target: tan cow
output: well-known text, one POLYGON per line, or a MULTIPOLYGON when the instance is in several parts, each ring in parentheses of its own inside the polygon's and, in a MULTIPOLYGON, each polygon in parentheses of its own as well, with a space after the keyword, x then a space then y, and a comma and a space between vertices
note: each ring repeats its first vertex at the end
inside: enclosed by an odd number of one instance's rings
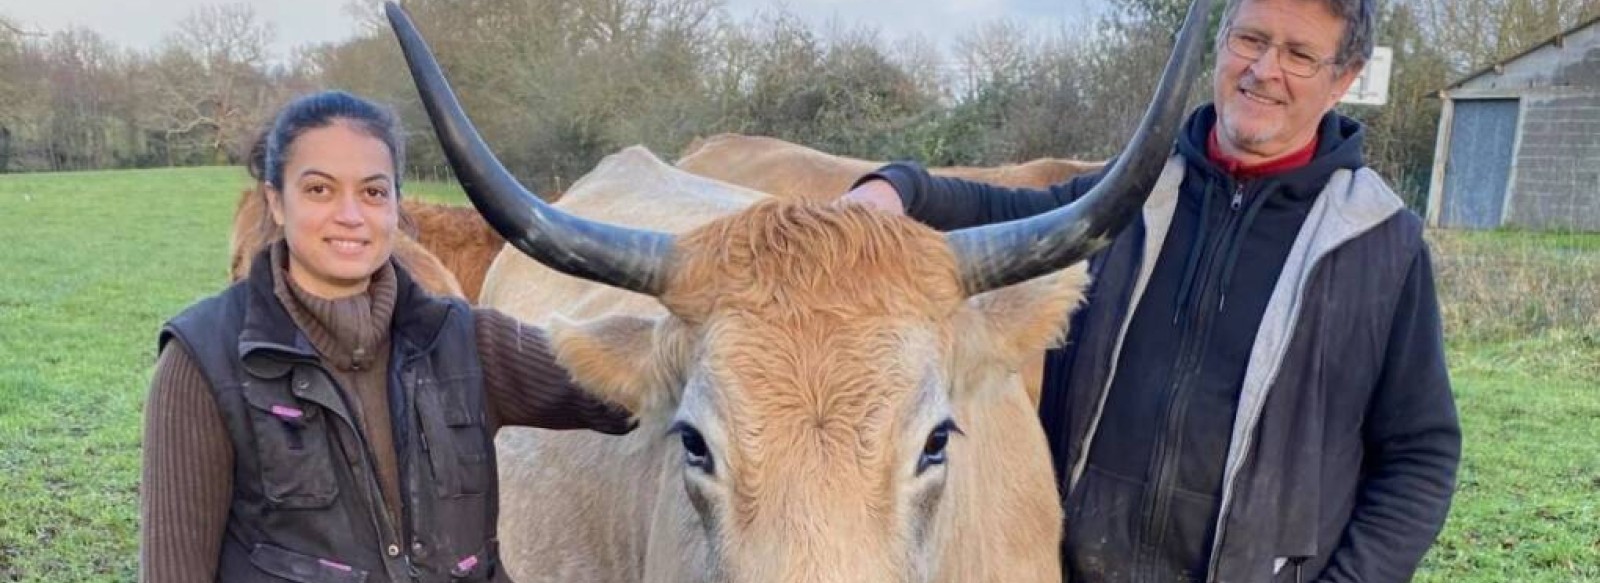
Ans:
POLYGON ((1136 214, 1166 159, 1189 80, 1196 72, 1207 1, 1193 8, 1147 120, 1108 178, 1076 204, 1028 220, 942 234, 908 220, 857 207, 777 199, 673 170, 639 150, 610 157, 552 207, 516 183, 472 128, 414 26, 396 4, 385 6, 442 144, 475 204, 512 245, 551 269, 503 252, 485 282, 483 301, 526 319, 549 323, 558 358, 580 383, 635 410, 642 425, 626 438, 583 433, 506 432, 499 441, 503 491, 500 530, 508 571, 520 580, 578 582, 877 583, 1059 581, 1060 511, 1045 441, 1016 373, 1022 359, 1057 338, 1084 284, 1081 269, 1066 269, 1103 245, 1136 214), (577 324, 554 316, 559 312, 589 319, 577 324))
POLYGON ((1021 355, 1035 353, 1056 338, 1085 281, 1081 268, 965 300, 951 259, 938 233, 869 211, 767 200, 766 195, 677 171, 639 147, 608 157, 554 206, 577 215, 683 235, 682 278, 661 300, 560 274, 509 248, 493 265, 482 298, 485 304, 553 327, 562 360, 583 383, 639 410, 641 426, 627 438, 507 429, 498 438, 501 478, 501 537, 508 571, 517 581, 896 581, 1051 582, 1060 580, 1057 552, 1061 514, 1044 437, 1016 372, 1021 355), (947 463, 921 468, 923 453, 948 439, 947 463), (696 469, 690 437, 705 445, 712 471, 696 469), (574 326, 556 315, 574 318, 610 317, 574 326), (681 422, 692 435, 667 436, 681 422), (666 205, 671 213, 637 213, 666 205), (765 252, 779 245, 793 254, 765 252))
MULTIPOLYGON (((814 198, 828 200, 845 192, 854 181, 885 164, 826 153, 776 138, 726 133, 694 140, 684 151, 675 166, 689 172, 788 198, 814 198)), ((936 175, 961 178, 1014 188, 1041 188, 1066 181, 1072 177, 1101 169, 1105 163, 1052 158, 1043 158, 1027 162, 991 167, 953 167, 929 168, 936 175)))

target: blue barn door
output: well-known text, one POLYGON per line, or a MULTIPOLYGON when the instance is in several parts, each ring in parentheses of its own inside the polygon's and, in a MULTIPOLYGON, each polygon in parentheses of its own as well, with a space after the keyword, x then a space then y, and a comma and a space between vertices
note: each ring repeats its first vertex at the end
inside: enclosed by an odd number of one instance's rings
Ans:
POLYGON ((1515 99, 1495 99, 1491 100, 1460 100, 1455 103, 1445 178, 1441 224, 1446 227, 1477 229, 1491 229, 1500 226, 1518 124, 1519 102, 1515 99))

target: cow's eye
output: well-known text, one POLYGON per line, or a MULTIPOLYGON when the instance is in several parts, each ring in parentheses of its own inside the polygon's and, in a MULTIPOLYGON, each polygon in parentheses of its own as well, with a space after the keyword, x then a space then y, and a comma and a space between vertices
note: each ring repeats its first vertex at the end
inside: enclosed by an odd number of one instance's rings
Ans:
POLYGON ((670 433, 676 433, 681 440, 685 453, 685 465, 699 469, 708 474, 714 473, 714 465, 710 451, 701 433, 692 426, 685 422, 679 421, 672 426, 670 433))
POLYGON ((953 420, 947 419, 934 428, 930 433, 925 443, 919 458, 917 469, 919 475, 931 467, 944 464, 947 460, 946 450, 952 433, 961 434, 962 432, 953 420))

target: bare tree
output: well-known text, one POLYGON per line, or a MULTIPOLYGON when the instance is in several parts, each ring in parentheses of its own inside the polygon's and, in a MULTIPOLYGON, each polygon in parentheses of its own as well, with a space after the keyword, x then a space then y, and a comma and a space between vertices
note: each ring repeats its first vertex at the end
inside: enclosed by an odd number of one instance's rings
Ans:
POLYGON ((45 76, 40 74, 41 65, 37 53, 28 46, 30 34, 4 18, 0 18, 0 174, 12 168, 20 145, 34 133, 28 126, 45 116, 47 108, 43 103, 45 76))
POLYGON ((1022 24, 1007 20, 995 20, 981 25, 957 37, 955 53, 963 71, 964 83, 968 93, 982 86, 1002 86, 1013 87, 1021 83, 1036 50, 1033 36, 1022 24))
POLYGON ((0 15, 0 35, 8 39, 12 39, 29 37, 42 38, 48 35, 38 31, 30 31, 17 24, 7 17, 0 15))
POLYGON ((111 161, 111 113, 112 85, 119 58, 117 49, 96 33, 87 29, 75 28, 53 34, 45 47, 50 81, 49 113, 45 145, 50 168, 56 170, 74 170, 107 167, 111 161))
POLYGON ((889 56, 895 66, 909 76, 919 93, 936 98, 939 102, 943 103, 954 97, 950 90, 952 78, 945 64, 945 59, 939 47, 925 36, 914 31, 901 37, 890 47, 889 56))
POLYGON ((1408 5, 1417 14, 1425 38, 1444 51, 1453 69, 1459 74, 1511 56, 1584 20, 1600 15, 1600 0, 1395 0, 1408 5))
POLYGON ((152 70, 156 81, 153 92, 160 112, 162 130, 172 153, 171 163, 180 163, 185 150, 202 163, 226 163, 241 160, 244 137, 258 130, 278 98, 266 73, 266 50, 274 34, 271 25, 259 20, 248 4, 201 6, 182 21, 177 32, 167 38, 164 49, 154 58, 152 70))

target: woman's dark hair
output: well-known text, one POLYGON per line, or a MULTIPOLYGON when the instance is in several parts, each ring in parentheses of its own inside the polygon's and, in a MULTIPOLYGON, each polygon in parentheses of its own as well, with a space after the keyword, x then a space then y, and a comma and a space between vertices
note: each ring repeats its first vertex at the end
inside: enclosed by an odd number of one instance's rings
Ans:
MULTIPOLYGON (((344 122, 364 133, 383 142, 389 149, 395 170, 395 192, 399 192, 402 169, 404 165, 404 144, 399 120, 391 109, 342 91, 326 91, 295 98, 280 111, 265 136, 261 165, 263 173, 258 179, 264 180, 282 193, 284 165, 294 141, 308 130, 327 127, 337 122, 344 122)), ((250 163, 253 171, 256 153, 252 151, 250 163)))

